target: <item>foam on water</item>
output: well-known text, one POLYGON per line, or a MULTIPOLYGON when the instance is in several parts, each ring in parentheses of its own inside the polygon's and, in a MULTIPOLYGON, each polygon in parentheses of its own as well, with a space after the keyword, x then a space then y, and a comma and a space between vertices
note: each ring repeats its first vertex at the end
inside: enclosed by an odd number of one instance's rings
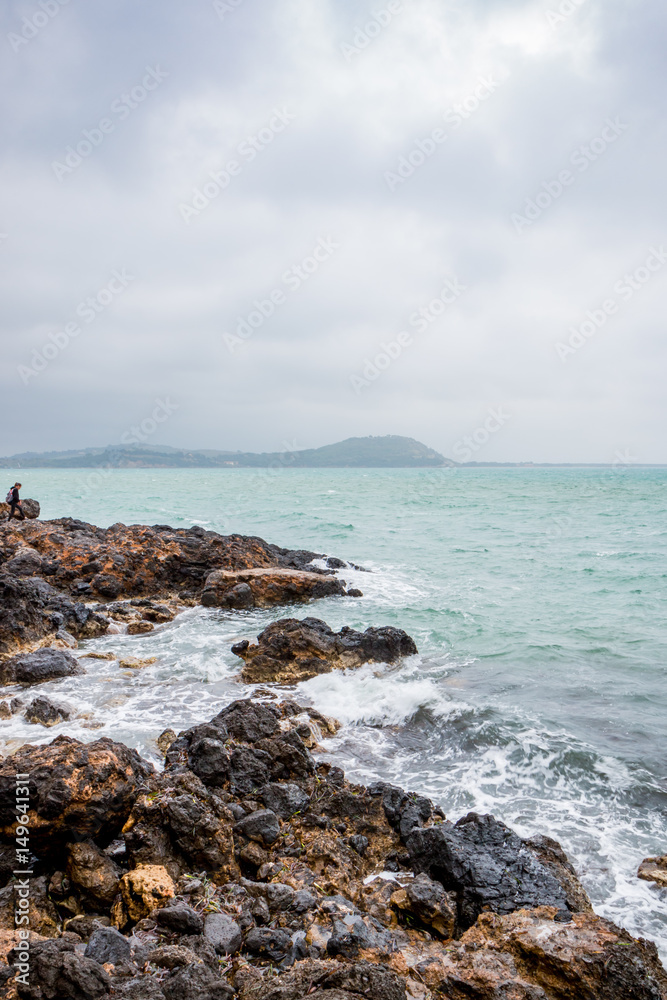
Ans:
POLYGON ((667 761, 665 755, 667 608, 667 472, 637 470, 605 475, 585 470, 291 470, 269 479, 252 470, 115 470, 98 495, 76 489, 78 475, 84 485, 89 471, 21 470, 28 492, 42 499, 44 517, 70 515, 95 523, 169 523, 260 535, 277 544, 334 555, 372 570, 368 574, 346 566, 338 575, 365 594, 360 600, 328 598, 311 605, 237 613, 196 608, 145 636, 107 636, 83 644, 86 649, 157 660, 141 670, 121 671, 116 662, 85 659, 87 674, 22 690, 16 685, 0 693, 29 700, 42 693, 73 706, 76 718, 47 730, 16 716, 0 723, 0 751, 5 754, 23 742, 47 742, 61 732, 89 741, 103 734, 130 744, 159 764, 155 739, 167 726, 178 730, 212 717, 224 705, 253 691, 239 680, 240 661, 229 650, 234 641, 253 637, 278 616, 319 617, 334 628, 392 624, 411 633, 421 652, 397 665, 376 664, 317 677, 283 693, 309 703, 345 723, 327 750, 355 781, 384 779, 431 796, 453 820, 471 809, 493 813, 526 837, 544 832, 562 842, 600 913, 656 941, 667 958, 667 892, 635 878, 642 857, 667 852, 667 761))

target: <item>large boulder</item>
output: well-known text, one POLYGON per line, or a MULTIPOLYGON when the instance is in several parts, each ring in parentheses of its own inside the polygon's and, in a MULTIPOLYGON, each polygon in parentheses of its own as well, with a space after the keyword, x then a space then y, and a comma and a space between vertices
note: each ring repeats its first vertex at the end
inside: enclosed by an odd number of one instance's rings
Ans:
POLYGON ((590 913, 574 915, 570 923, 558 923, 556 909, 545 907, 531 912, 523 911, 501 917, 485 913, 463 937, 415 967, 420 980, 437 994, 457 1000, 497 1000, 501 997, 516 1000, 663 1000, 667 995, 667 976, 658 959, 655 945, 635 939, 612 923, 590 913))
POLYGON ((55 679, 77 675, 85 673, 84 669, 76 658, 66 650, 50 647, 40 649, 29 653, 21 654, 6 661, 2 664, 0 677, 3 683, 16 682, 29 685, 55 679))
POLYGON ((313 572, 280 568, 258 568, 238 571, 219 569, 209 574, 205 583, 201 601, 204 606, 243 609, 255 607, 266 607, 280 604, 306 602, 316 598, 346 595, 345 582, 337 578, 313 572))
MULTIPOLYGON (((17 981, 17 991, 20 998, 30 1000, 100 1000, 110 993, 111 979, 103 967, 94 959, 81 956, 75 953, 75 945, 70 941, 62 939, 57 941, 31 941, 27 975, 28 985, 17 981)), ((9 956, 10 963, 18 962, 19 949, 17 947, 9 956)))
POLYGON ((118 833, 127 819, 137 796, 153 773, 153 766, 142 759, 134 750, 104 737, 87 745, 65 736, 58 736, 49 746, 25 745, 13 755, 4 759, 0 768, 0 836, 7 840, 14 837, 16 818, 16 775, 30 775, 26 782, 30 806, 25 820, 30 829, 30 847, 39 853, 55 851, 63 842, 87 838, 111 838, 118 833))
POLYGON ((232 651, 245 660, 241 675, 246 683, 296 683, 338 668, 357 667, 368 661, 393 663, 403 656, 417 654, 417 648, 411 637, 402 630, 389 626, 368 628, 364 633, 345 626, 336 634, 324 621, 314 618, 298 619, 286 618, 273 623, 258 635, 258 643, 251 646, 246 640, 232 647, 232 651))
POLYGON ((415 871, 425 873, 458 897, 458 926, 465 928, 472 926, 483 911, 490 911, 500 914, 507 914, 520 909, 534 909, 541 906, 556 907, 559 920, 569 921, 577 905, 567 887, 558 880, 556 871, 542 863, 535 852, 513 831, 490 815, 481 816, 471 812, 455 824, 445 822, 427 827, 415 826, 405 839, 411 865, 415 871))
MULTIPOLYGON (((40 503, 36 500, 31 498, 26 498, 21 500, 21 507, 24 514, 27 519, 32 520, 39 518, 41 511, 40 503)), ((4 513, 8 518, 10 510, 10 505, 4 502, 0 503, 0 519, 4 513)))
POLYGON ((667 888, 667 854, 659 857, 649 857, 643 860, 640 865, 637 874, 640 879, 653 882, 659 886, 667 888))

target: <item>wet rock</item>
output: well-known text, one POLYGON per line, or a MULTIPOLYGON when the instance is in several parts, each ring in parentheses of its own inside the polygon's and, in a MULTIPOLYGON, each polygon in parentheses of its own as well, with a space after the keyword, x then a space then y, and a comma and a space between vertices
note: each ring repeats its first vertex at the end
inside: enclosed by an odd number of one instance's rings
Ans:
POLYGON ((579 880, 573 867, 559 843, 548 836, 539 835, 524 841, 525 845, 554 876, 565 891, 567 907, 572 912, 593 912, 590 900, 579 880))
POLYGON ((165 729, 158 737, 156 741, 156 745, 163 755, 165 755, 174 741, 176 740, 177 735, 173 729, 165 729))
POLYGON ((157 921, 158 925, 180 934, 202 934, 204 927, 204 919, 199 913, 185 903, 179 902, 167 906, 159 910, 157 914, 157 921))
POLYGON ((370 628, 362 633, 345 626, 335 634, 326 623, 316 618, 297 619, 287 618, 273 623, 258 635, 258 643, 254 645, 236 644, 232 650, 244 660, 242 676, 246 683, 297 683, 336 668, 353 668, 370 661, 394 663, 401 657, 417 653, 417 648, 412 639, 402 630, 391 627, 370 628))
POLYGON ((289 783, 270 783, 262 787, 259 791, 259 795, 267 809, 271 810, 284 820, 290 819, 294 814, 306 809, 310 801, 310 796, 298 784, 289 783))
POLYGON ((140 758, 136 751, 105 737, 87 745, 65 736, 59 736, 47 746, 26 745, 2 762, 0 769, 0 836, 12 839, 15 821, 16 774, 28 774, 30 809, 27 815, 31 833, 31 849, 48 854, 65 841, 80 838, 111 838, 116 835, 128 817, 140 789, 153 773, 152 765, 140 758))
POLYGON ((279 928, 253 928, 246 936, 244 947, 250 952, 262 958, 267 958, 274 961, 280 961, 291 952, 292 942, 291 934, 287 931, 279 928))
POLYGON ((650 857, 643 860, 640 865, 637 874, 640 879, 653 882, 662 887, 667 887, 667 854, 660 857, 650 857))
POLYGON ((230 917, 224 913, 212 912, 207 914, 204 923, 204 936, 219 955, 234 955, 242 945, 242 933, 238 924, 230 917))
POLYGON ((164 905, 175 893, 174 884, 168 872, 163 866, 139 864, 137 868, 127 873, 120 880, 119 885, 121 899, 116 901, 112 913, 113 922, 122 930, 129 924, 133 924, 148 916, 152 910, 164 905))
POLYGON ((228 1000, 234 995, 234 990, 222 979, 214 973, 205 965, 193 965, 183 969, 162 983, 162 990, 166 1000, 228 1000))
POLYGON ((2 665, 0 679, 3 683, 17 682, 24 684, 34 684, 49 680, 81 674, 85 672, 83 668, 72 654, 65 650, 54 648, 45 648, 30 653, 22 654, 6 661, 2 665))
POLYGON ((463 928, 470 927, 481 913, 488 909, 503 915, 518 909, 532 909, 544 905, 554 906, 566 916, 570 913, 565 889, 514 832, 491 816, 480 816, 471 812, 456 824, 446 823, 426 828, 415 827, 405 840, 411 864, 415 871, 425 873, 458 896, 458 924, 463 928))
POLYGON ((280 825, 276 814, 268 809, 255 811, 236 824, 235 830, 244 836, 261 844, 269 845, 275 842, 280 835, 280 825))
POLYGON ((130 657, 119 660, 119 669, 130 669, 135 670, 142 669, 157 662, 157 657, 141 658, 130 657))
POLYGON ((421 874, 391 896, 391 904, 405 914, 410 914, 424 924, 432 928, 443 938, 453 938, 455 930, 457 901, 455 895, 446 893, 441 884, 433 881, 428 876, 421 874))
POLYGON ((3 613, 0 617, 0 656, 6 657, 32 648, 43 643, 50 637, 54 637, 58 631, 64 629, 79 639, 103 635, 109 625, 108 619, 83 603, 72 601, 68 596, 61 594, 41 577, 18 577, 12 574, 0 571, 0 605, 3 613))
POLYGON ((63 1000, 68 997, 72 1000, 99 1000, 109 994, 111 983, 110 977, 97 961, 77 955, 74 951, 74 945, 69 941, 35 941, 31 943, 28 979, 30 984, 17 983, 18 996, 27 1000, 63 1000))
POLYGON ((131 952, 129 941, 115 927, 99 927, 93 931, 84 953, 84 957, 95 961, 102 965, 109 963, 117 965, 130 960, 131 952))
POLYGON ((280 712, 275 706, 261 704, 247 699, 236 701, 221 711, 212 721, 212 725, 223 725, 226 731, 237 740, 252 742, 274 735, 279 729, 280 712))
POLYGON ((71 710, 63 705, 58 705, 45 696, 42 696, 35 699, 27 706, 25 714, 26 719, 29 723, 40 724, 46 727, 52 726, 68 720, 71 716, 71 710))
POLYGON ((137 635, 144 634, 154 631, 154 625, 148 621, 141 620, 137 622, 130 622, 127 627, 127 633, 130 635, 137 635))
POLYGON ((0 719, 4 720, 12 718, 12 711, 9 703, 5 701, 0 701, 0 719))
POLYGON ((96 844, 89 840, 69 844, 66 871, 71 884, 79 890, 88 901, 108 908, 113 902, 119 887, 120 869, 96 844))
POLYGON ((205 582, 201 603, 207 607, 224 607, 233 608, 266 607, 285 603, 306 602, 312 599, 333 596, 341 596, 345 594, 344 582, 335 577, 307 571, 278 568, 257 568, 238 571, 220 569, 210 573, 205 582))

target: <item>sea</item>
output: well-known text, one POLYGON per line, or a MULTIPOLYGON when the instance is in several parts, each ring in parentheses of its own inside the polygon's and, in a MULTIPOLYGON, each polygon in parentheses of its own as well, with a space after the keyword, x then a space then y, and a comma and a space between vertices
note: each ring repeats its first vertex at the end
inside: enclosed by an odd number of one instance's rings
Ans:
MULTIPOLYGON (((292 469, 278 465, 272 469, 19 470, 25 494, 41 501, 43 518, 70 516, 105 527, 116 522, 202 527, 223 533, 257 535, 283 546, 336 556, 364 569, 343 568, 338 575, 363 592, 363 598, 334 598, 277 609, 244 611, 192 608, 146 636, 109 635, 81 644, 81 650, 157 659, 143 670, 121 670, 117 662, 86 659, 86 675, 43 684, 39 691, 72 707, 75 718, 47 730, 18 716, 0 722, 0 752, 6 755, 26 741, 43 744, 62 732, 86 741, 105 735, 133 746, 160 766, 156 737, 168 727, 178 730, 210 718, 233 699, 253 694, 239 679, 240 661, 229 648, 281 616, 322 618, 333 628, 393 625, 412 635, 420 652, 393 666, 376 664, 345 672, 332 672, 281 692, 342 721, 338 736, 326 741, 326 755, 358 783, 384 779, 432 797, 453 821, 471 810, 493 814, 526 837, 543 833, 561 842, 599 913, 656 943, 667 960, 667 890, 636 878, 640 860, 667 852, 667 469, 608 468, 292 469)), ((32 695, 13 687, 0 690, 0 697, 32 695)))

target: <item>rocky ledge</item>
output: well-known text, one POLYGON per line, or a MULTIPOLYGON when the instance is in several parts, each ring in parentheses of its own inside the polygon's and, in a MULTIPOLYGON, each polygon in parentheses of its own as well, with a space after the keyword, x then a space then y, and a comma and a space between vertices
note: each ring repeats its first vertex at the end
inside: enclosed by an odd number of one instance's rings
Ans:
POLYGON ((472 1000, 666 1000, 667 978, 652 944, 636 939, 596 914, 559 844, 544 836, 525 841, 492 817, 471 813, 452 824, 429 799, 381 782, 366 787, 349 783, 341 769, 322 759, 320 742, 337 726, 316 712, 276 700, 235 701, 207 723, 165 740, 165 771, 158 773, 134 751, 105 738, 86 745, 62 736, 47 746, 24 746, 0 767, 0 932, 9 964, 0 967, 7 1000, 98 1000, 107 996, 130 1000, 363 1000, 472 1000), (24 892, 14 878, 16 772, 29 775, 30 809, 26 818, 34 860, 30 882, 30 970, 20 982, 15 977, 14 915, 24 892))
POLYGON ((258 644, 251 644, 247 639, 234 645, 231 650, 245 661, 241 676, 246 683, 297 683, 338 668, 354 668, 371 661, 393 663, 403 656, 416 654, 418 650, 412 638, 402 630, 388 626, 382 627, 370 627, 363 634, 345 625, 337 634, 323 621, 315 618, 296 619, 288 618, 272 623, 258 635, 258 644))
POLYGON ((118 617, 134 619, 126 623, 130 632, 148 631, 157 623, 170 620, 179 608, 199 602, 212 607, 242 608, 308 601, 325 595, 360 596, 359 590, 346 591, 345 582, 334 573, 346 565, 342 560, 309 551, 283 549, 259 538, 237 535, 223 536, 202 528, 176 529, 166 526, 114 525, 105 530, 68 517, 51 521, 19 520, 0 522, 0 602, 4 611, 0 627, 0 659, 57 639, 67 644, 104 634, 118 617))

